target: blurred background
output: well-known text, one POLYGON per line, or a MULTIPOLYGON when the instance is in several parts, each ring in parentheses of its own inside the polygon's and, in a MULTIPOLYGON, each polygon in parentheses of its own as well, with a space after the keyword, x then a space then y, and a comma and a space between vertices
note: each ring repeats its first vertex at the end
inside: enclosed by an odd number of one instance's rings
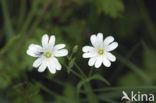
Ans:
MULTIPOLYGON (((128 94, 131 91, 139 91, 142 93, 155 93, 156 89, 156 22, 156 0, 0 0, 0 103, 121 103, 122 91, 127 91, 128 94), (78 73, 77 66, 79 66, 87 76, 90 70, 87 59, 82 59, 82 46, 90 44, 90 34, 96 34, 101 31, 105 37, 111 35, 113 36, 119 44, 119 47, 113 52, 117 57, 117 61, 113 63, 111 67, 107 68, 103 66, 101 68, 93 70, 93 74, 98 74, 86 82, 91 91, 87 91, 85 82, 71 73, 72 70, 78 73), (32 68, 33 61, 36 60, 25 53, 30 43, 41 44, 41 38, 44 33, 56 36, 56 43, 65 43, 70 53, 68 55, 73 54, 71 58, 59 58, 63 66, 62 70, 53 75, 47 69, 44 73, 39 73, 36 68, 32 68), (73 47, 78 44, 78 51, 73 51, 73 47), (106 79, 110 84, 109 86, 106 81, 106 79)), ((155 103, 153 102, 145 102, 148 103, 155 103)))

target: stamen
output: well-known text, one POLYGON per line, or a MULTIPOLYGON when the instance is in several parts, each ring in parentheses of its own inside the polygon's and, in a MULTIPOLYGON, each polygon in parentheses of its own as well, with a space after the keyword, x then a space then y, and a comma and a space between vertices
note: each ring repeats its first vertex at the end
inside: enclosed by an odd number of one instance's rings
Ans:
POLYGON ((104 53, 105 52, 101 49, 99 49, 98 52, 98 54, 103 55, 104 53))
POLYGON ((50 52, 46 52, 45 55, 46 58, 50 58, 51 57, 51 53, 50 52))

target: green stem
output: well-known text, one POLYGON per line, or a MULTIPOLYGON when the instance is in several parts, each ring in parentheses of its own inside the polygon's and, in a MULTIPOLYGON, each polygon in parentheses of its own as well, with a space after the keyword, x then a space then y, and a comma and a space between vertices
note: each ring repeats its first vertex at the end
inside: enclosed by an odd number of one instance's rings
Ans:
POLYGON ((85 74, 77 64, 78 63, 74 63, 75 66, 79 71, 84 78, 88 78, 87 77, 85 74))
POLYGON ((86 91, 86 93, 89 103, 98 103, 98 101, 96 97, 93 92, 91 85, 88 83, 90 82, 86 83, 84 86, 86 91))
MULTIPOLYGON (((90 103, 98 103, 98 101, 96 97, 93 92, 92 88, 89 82, 87 82, 84 86, 86 91, 89 102, 90 103)), ((82 76, 83 75, 85 78, 83 79, 87 79, 87 77, 78 65, 75 63, 76 68, 78 69, 82 76)), ((90 75, 92 74, 93 68, 92 66, 91 70, 90 75)))
POLYGON ((52 91, 42 84, 38 82, 36 82, 37 85, 46 92, 51 95, 55 97, 57 97, 62 100, 70 103, 72 103, 75 102, 70 99, 64 97, 52 91))
POLYGON ((41 12, 37 19, 36 19, 34 23, 33 21, 33 23, 29 32, 30 32, 30 34, 35 30, 40 23, 44 16, 47 11, 47 10, 51 4, 53 0, 48 0, 44 5, 44 7, 41 12))
POLYGON ((80 76, 82 75, 80 75, 76 72, 72 70, 70 71, 76 76, 81 79, 82 79, 84 78, 80 76))
MULTIPOLYGON (((73 70, 71 69, 70 71, 76 76, 81 79, 83 79, 83 77, 73 70)), ((62 61, 61 65, 62 63, 66 68, 67 70, 68 66, 64 63, 62 61)))
POLYGON ((21 30, 19 34, 24 35, 26 32, 30 24, 31 24, 32 20, 36 13, 38 5, 39 5, 40 1, 41 0, 35 0, 34 2, 33 0, 32 8, 29 14, 28 15, 27 19, 25 20, 24 25, 21 30))
POLYGON ((88 77, 92 77, 91 76, 93 72, 93 65, 90 69, 90 71, 88 77))
POLYGON ((3 15, 5 26, 5 27, 7 34, 7 39, 9 39, 13 34, 14 36, 14 33, 11 21, 8 9, 6 2, 6 0, 1 0, 2 8, 3 15))
POLYGON ((67 60, 71 60, 73 56, 73 51, 70 56, 66 57, 69 59, 67 60))
POLYGON ((24 19, 26 10, 26 0, 21 0, 20 12, 19 15, 20 13, 19 17, 18 21, 19 19, 18 25, 18 29, 20 29, 20 28, 23 24, 24 19))
MULTIPOLYGON (((87 77, 85 74, 77 64, 78 63, 74 63, 75 66, 84 78, 88 78, 87 77)), ((73 53, 72 53, 69 58, 69 56, 66 58, 70 61, 72 57, 73 53)))

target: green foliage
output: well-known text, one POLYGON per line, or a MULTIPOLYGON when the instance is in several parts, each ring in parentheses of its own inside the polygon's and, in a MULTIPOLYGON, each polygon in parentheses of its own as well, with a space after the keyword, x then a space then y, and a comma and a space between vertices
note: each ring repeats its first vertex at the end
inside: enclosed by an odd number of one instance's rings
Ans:
POLYGON ((76 53, 78 50, 78 45, 75 45, 73 48, 72 53, 76 53))
POLYGON ((7 39, 11 39, 9 38, 14 35, 14 33, 12 25, 10 18, 10 17, 7 5, 6 0, 1 0, 2 6, 2 10, 4 15, 3 16, 5 22, 3 23, 5 23, 5 27, 7 34, 7 39))
MULTIPOLYGON (((65 97, 70 99, 76 102, 73 103, 80 103, 78 101, 78 99, 76 95, 76 90, 75 89, 71 84, 67 84, 64 89, 64 95, 65 97)), ((74 102, 70 102, 72 103, 74 102)), ((69 102, 68 101, 68 103, 69 103, 69 102)))
POLYGON ((76 60, 75 62, 76 58, 77 57, 72 57, 77 53, 78 49, 78 45, 75 45, 72 50, 72 52, 70 56, 68 58, 69 64, 68 62, 67 72, 70 73, 72 68, 75 64, 76 60))
POLYGON ((77 58, 73 58, 69 60, 68 69, 67 67, 67 72, 70 73, 73 66, 74 66, 75 60, 77 58))
POLYGON ((143 48, 144 46, 144 51, 143 56, 144 54, 143 58, 144 62, 143 61, 144 65, 144 68, 146 73, 150 75, 151 79, 155 81, 156 80, 155 75, 156 74, 152 71, 155 71, 156 65, 155 61, 156 55, 156 51, 148 47, 147 46, 144 42, 143 48))
POLYGON ((30 82, 26 82, 24 83, 15 85, 8 95, 8 97, 13 99, 12 102, 13 103, 20 103, 24 101, 25 101, 24 103, 30 102, 41 103, 43 102, 41 95, 39 93, 40 89, 39 88, 36 84, 28 83, 30 82))
POLYGON ((150 81, 150 79, 139 67, 132 63, 127 59, 123 57, 118 55, 119 61, 126 65, 127 66, 132 70, 141 78, 143 79, 141 80, 145 80, 144 81, 149 83, 150 81))
POLYGON ((1 8, 0 27, 0 103, 102 103, 100 102, 109 103, 120 103, 121 95, 122 90, 130 91, 131 90, 150 91, 155 92, 156 76, 155 78, 156 66, 155 60, 156 56, 156 38, 155 22, 153 21, 155 11, 151 2, 140 0, 137 1, 133 0, 125 0, 127 1, 119 0, 13 0, 1 0, 0 2, 1 8), (64 43, 69 51, 69 55, 64 58, 59 58, 60 63, 62 64, 62 70, 57 72, 56 74, 50 74, 48 70, 42 73, 39 73, 36 68, 31 67, 36 58, 31 57, 26 54, 29 45, 32 43, 41 45, 41 39, 42 35, 47 33, 49 35, 56 35, 56 44, 60 43, 64 43), (112 53, 117 57, 117 61, 108 69, 103 66, 98 69, 91 68, 95 71, 90 71, 90 68, 87 63, 88 61, 82 58, 82 46, 89 44, 90 38, 89 40, 90 35, 100 32, 102 32, 105 36, 115 34, 114 37, 119 44, 119 47, 116 53, 112 53), (79 93, 83 94, 78 96, 79 93))
POLYGON ((105 78, 98 74, 96 74, 92 76, 79 82, 77 85, 77 92, 79 95, 80 90, 83 85, 85 85, 85 83, 87 83, 91 81, 92 80, 99 80, 103 82, 108 85, 110 85, 110 84, 105 78))
POLYGON ((103 12, 107 15, 111 16, 112 18, 116 18, 121 16, 121 12, 125 11, 124 10, 124 6, 122 2, 122 0, 97 0, 95 1, 96 5, 97 8, 100 13, 103 12))

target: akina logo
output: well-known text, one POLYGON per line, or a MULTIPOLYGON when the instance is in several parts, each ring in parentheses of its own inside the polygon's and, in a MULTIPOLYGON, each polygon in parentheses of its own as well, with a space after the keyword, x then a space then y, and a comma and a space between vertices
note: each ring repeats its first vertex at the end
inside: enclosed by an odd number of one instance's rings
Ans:
POLYGON ((125 100, 132 101, 141 101, 139 102, 143 101, 152 102, 154 101, 154 94, 151 93, 147 94, 142 93, 139 91, 137 92, 131 91, 129 96, 125 91, 122 91, 123 97, 122 95, 121 101, 125 100))

